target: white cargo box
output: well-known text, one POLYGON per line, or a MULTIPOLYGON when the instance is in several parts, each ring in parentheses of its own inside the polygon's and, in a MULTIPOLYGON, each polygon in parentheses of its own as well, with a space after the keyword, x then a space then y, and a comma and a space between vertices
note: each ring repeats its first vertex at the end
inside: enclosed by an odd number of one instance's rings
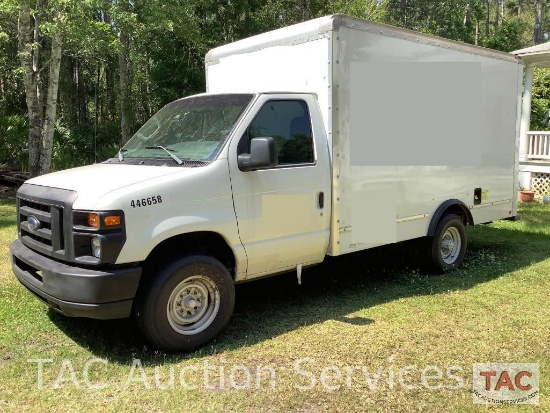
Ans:
POLYGON ((313 93, 317 95, 332 157, 332 205, 331 238, 327 254, 337 255, 375 246, 424 236, 442 204, 455 199, 467 207, 470 223, 477 224, 514 216, 517 212, 517 142, 522 84, 522 63, 511 55, 340 15, 333 15, 263 34, 214 49, 206 57, 207 91, 211 93, 232 92, 288 92, 313 93))

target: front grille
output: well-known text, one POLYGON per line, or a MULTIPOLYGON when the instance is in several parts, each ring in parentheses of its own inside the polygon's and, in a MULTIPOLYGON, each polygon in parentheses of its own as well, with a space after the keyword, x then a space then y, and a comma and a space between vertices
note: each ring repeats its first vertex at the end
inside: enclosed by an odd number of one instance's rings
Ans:
POLYGON ((24 201, 21 205, 22 207, 26 207, 30 209, 32 209, 49 213, 50 211, 50 206, 48 205, 30 201, 28 200, 22 200, 24 201))
POLYGON ((19 220, 22 240, 27 242, 43 252, 52 253, 55 251, 60 251, 64 249, 64 230, 62 225, 63 207, 32 201, 23 198, 19 198, 19 220))
POLYGON ((51 239, 51 231, 49 232, 45 230, 41 230, 41 234, 27 233, 26 235, 24 234, 25 230, 22 230, 22 235, 23 237, 27 237, 33 240, 38 243, 40 243, 46 246, 50 247, 50 250, 53 251, 53 247, 51 239))
POLYGON ((65 223, 70 222, 72 204, 76 198, 76 192, 27 184, 24 184, 17 193, 17 200, 18 222, 21 242, 33 250, 56 259, 70 261, 73 257, 72 249, 70 240, 71 228, 65 228, 65 223))

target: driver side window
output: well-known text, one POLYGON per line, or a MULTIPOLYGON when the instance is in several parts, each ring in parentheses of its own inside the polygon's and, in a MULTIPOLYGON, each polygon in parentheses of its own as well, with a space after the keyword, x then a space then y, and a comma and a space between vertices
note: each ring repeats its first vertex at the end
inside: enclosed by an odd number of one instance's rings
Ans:
POLYGON ((250 146, 250 140, 257 137, 270 137, 274 139, 277 152, 279 165, 302 164, 314 163, 313 140, 309 113, 305 102, 300 100, 274 100, 265 103, 258 113, 239 143, 238 153, 248 153, 250 146))

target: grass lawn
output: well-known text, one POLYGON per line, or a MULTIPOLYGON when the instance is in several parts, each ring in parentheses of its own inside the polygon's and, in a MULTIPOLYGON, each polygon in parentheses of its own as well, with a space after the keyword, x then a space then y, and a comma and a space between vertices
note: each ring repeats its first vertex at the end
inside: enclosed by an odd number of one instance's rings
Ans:
POLYGON ((214 342, 199 351, 187 354, 169 354, 149 348, 129 320, 101 321, 66 318, 45 307, 16 281, 10 269, 8 246, 16 236, 14 199, 0 199, 0 411, 101 411, 105 412, 164 411, 192 412, 199 411, 279 412, 454 411, 550 411, 550 205, 522 205, 520 222, 504 221, 468 229, 469 250, 462 270, 442 276, 427 275, 418 269, 417 250, 399 244, 327 261, 322 265, 304 271, 302 287, 297 285, 294 273, 238 286, 236 311, 228 329, 214 342), (485 362, 538 363, 540 371, 540 402, 539 406, 474 405, 472 401, 472 365, 485 362), (41 390, 38 382, 40 362, 43 370, 41 390))

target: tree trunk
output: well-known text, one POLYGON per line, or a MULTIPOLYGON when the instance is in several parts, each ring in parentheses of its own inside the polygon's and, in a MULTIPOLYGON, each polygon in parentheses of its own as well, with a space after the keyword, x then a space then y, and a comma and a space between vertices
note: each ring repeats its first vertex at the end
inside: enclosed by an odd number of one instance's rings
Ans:
POLYGON ((466 26, 470 24, 471 22, 471 8, 470 4, 467 4, 465 8, 463 24, 466 26))
POLYGON ((86 97, 87 97, 85 88, 83 71, 82 67, 83 63, 82 59, 78 59, 76 63, 77 88, 76 89, 77 93, 77 97, 78 119, 80 125, 87 124, 88 122, 87 101, 86 97))
POLYGON ((536 3, 535 14, 535 18, 534 35, 533 37, 535 46, 539 44, 544 43, 544 34, 542 24, 543 26, 543 4, 544 4, 543 0, 537 0, 536 3))
POLYGON ((60 32, 56 32, 53 36, 52 40, 48 84, 48 88, 45 109, 45 116, 42 133, 42 142, 40 154, 40 174, 44 174, 50 172, 53 144, 53 139, 56 116, 58 92, 60 68, 61 64, 62 36, 60 32))
POLYGON ((310 19, 310 9, 309 0, 302 0, 301 4, 302 10, 302 21, 306 21, 310 19))
POLYGON ((485 30, 485 37, 488 38, 490 34, 490 0, 486 0, 486 11, 485 30))
MULTIPOLYGON (((116 101, 115 62, 113 58, 109 54, 105 63, 105 79, 107 99, 107 119, 110 121, 114 121, 116 118, 116 101)), ((112 20, 108 14, 104 13, 102 16, 104 22, 108 24, 108 25, 112 25, 112 20)))
POLYGON ((102 63, 98 62, 96 70, 96 75, 94 91, 94 95, 95 117, 95 125, 96 129, 99 121, 100 115, 99 93, 98 91, 100 87, 101 75, 101 64, 102 63))
POLYGON ((31 177, 50 171, 54 128, 56 116, 61 58, 62 36, 60 32, 56 32, 52 38, 47 97, 44 113, 43 102, 40 61, 39 57, 40 37, 39 3, 37 0, 34 15, 34 20, 31 25, 30 0, 20 0, 18 27, 18 51, 22 66, 29 121, 28 150, 29 154, 29 170, 31 177))
POLYGON ((115 68, 115 64, 114 59, 109 56, 106 63, 105 68, 105 75, 107 99, 107 119, 110 121, 114 121, 116 118, 116 103, 115 68))
POLYGON ((76 105, 76 87, 75 58, 72 56, 68 56, 62 60, 63 67, 61 70, 64 74, 61 80, 60 91, 60 102, 62 106, 59 108, 63 110, 63 115, 64 117, 70 125, 74 125, 78 124, 78 119, 76 105))
POLYGON ((100 111, 99 104, 98 90, 100 85, 101 73, 101 64, 102 63, 98 62, 97 67, 97 71, 94 90, 94 103, 95 109, 94 132, 94 163, 97 163, 97 130, 99 122, 100 111))
POLYGON ((518 0, 517 16, 519 20, 520 17, 521 19, 522 7, 523 0, 518 0))
MULTIPOLYGON (((41 135, 42 113, 40 105, 40 73, 37 66, 38 62, 38 50, 31 40, 31 30, 30 7, 28 0, 22 0, 20 4, 18 24, 18 52, 23 72, 24 83, 29 123, 28 142, 29 164, 29 170, 31 177, 37 176, 40 171, 40 155, 41 135)), ((38 24, 37 17, 35 17, 35 28, 38 24)))
POLYGON ((153 115, 153 104, 151 99, 153 95, 150 87, 151 83, 150 64, 151 61, 148 50, 145 55, 146 60, 145 67, 145 94, 146 96, 144 100, 145 104, 146 114, 147 119, 153 115))
POLYGON ((125 30, 121 30, 120 36, 121 48, 119 55, 120 88, 121 120, 121 137, 120 146, 122 147, 129 140, 130 136, 130 75, 129 71, 130 39, 129 35, 125 30))
POLYGON ((498 31, 499 27, 499 23, 500 7, 499 0, 494 0, 495 19, 494 20, 494 33, 496 34, 498 31))

